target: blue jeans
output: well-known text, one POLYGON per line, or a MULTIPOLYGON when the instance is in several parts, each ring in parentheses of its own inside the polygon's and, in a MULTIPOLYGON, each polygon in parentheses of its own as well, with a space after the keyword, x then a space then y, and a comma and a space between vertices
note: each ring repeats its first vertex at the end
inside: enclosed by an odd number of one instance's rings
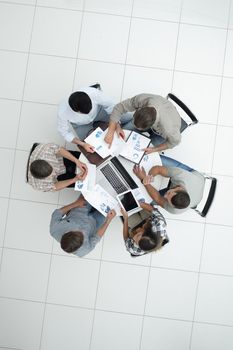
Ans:
MULTIPOLYGON (((109 122, 109 119, 110 115, 104 110, 103 106, 100 106, 99 104, 97 114, 95 118, 91 123, 83 125, 79 125, 74 123, 71 123, 74 129, 80 140, 84 140, 87 136, 89 132, 93 129, 93 123, 99 121, 105 122, 109 122)), ((129 122, 133 117, 133 113, 129 112, 124 114, 123 114, 121 118, 121 123, 124 127, 124 124, 129 122)))
POLYGON ((194 171, 192 170, 194 169, 176 160, 166 156, 162 155, 160 155, 161 161, 163 166, 168 167, 177 167, 190 172, 190 171, 194 171))
POLYGON ((148 132, 150 134, 150 138, 153 145, 154 146, 156 147, 161 144, 165 142, 165 139, 161 136, 157 134, 149 128, 148 130, 142 130, 144 131, 139 130, 134 126, 132 118, 131 119, 131 120, 125 124, 123 124, 124 129, 131 130, 137 132, 141 134, 145 132, 148 132))
POLYGON ((94 218, 96 222, 96 229, 98 230, 103 224, 105 220, 105 217, 98 211, 94 208, 88 203, 86 204, 88 205, 86 205, 88 209, 89 214, 93 217, 94 217, 94 218), (91 209, 92 211, 90 214, 91 209))

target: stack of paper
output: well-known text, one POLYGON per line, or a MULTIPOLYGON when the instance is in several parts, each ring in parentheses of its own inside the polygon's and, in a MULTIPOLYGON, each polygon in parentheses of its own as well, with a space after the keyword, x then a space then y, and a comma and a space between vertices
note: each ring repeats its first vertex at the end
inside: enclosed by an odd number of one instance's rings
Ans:
POLYGON ((100 128, 99 127, 93 131, 85 140, 86 143, 88 143, 95 148, 95 152, 99 154, 102 158, 105 158, 111 155, 114 156, 118 155, 123 149, 124 148, 126 143, 125 142, 120 136, 119 138, 117 134, 115 131, 113 141, 111 146, 109 149, 109 145, 104 141, 108 129, 104 131, 100 128))

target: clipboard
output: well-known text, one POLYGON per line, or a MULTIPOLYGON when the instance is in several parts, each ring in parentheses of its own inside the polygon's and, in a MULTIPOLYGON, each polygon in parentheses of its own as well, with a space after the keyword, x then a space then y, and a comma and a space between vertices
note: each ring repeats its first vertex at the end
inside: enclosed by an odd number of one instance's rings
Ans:
POLYGON ((147 136, 140 134, 132 130, 127 138, 125 148, 121 151, 120 155, 130 161, 138 165, 141 161, 144 155, 145 155, 145 151, 142 151, 142 149, 147 148, 152 140, 147 136))

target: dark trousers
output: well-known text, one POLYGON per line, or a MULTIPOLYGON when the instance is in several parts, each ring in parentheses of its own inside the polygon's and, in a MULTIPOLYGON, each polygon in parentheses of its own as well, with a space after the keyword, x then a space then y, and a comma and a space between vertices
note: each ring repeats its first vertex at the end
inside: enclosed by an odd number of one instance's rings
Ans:
MULTIPOLYGON (((58 176, 57 179, 59 181, 67 180, 75 177, 76 175, 76 164, 68 159, 64 158, 63 159, 64 165, 66 169, 66 173, 63 174, 58 176)), ((79 158, 81 153, 77 151, 69 151, 74 157, 78 159, 79 158)), ((66 187, 74 187, 75 185, 75 183, 68 186, 66 187)))

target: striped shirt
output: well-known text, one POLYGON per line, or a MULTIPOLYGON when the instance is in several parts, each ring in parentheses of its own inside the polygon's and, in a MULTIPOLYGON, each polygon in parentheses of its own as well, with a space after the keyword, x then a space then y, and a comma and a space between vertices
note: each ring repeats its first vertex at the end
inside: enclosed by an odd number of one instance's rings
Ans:
MULTIPOLYGON (((151 222, 152 230, 152 232, 161 237, 162 239, 162 246, 169 242, 169 239, 166 232, 166 223, 165 219, 161 213, 159 212, 157 208, 154 208, 152 214, 148 220, 151 222)), ((133 256, 138 256, 143 255, 148 253, 147 251, 143 251, 135 242, 132 238, 128 237, 125 241, 125 245, 128 252, 133 256)))
POLYGON ((28 175, 28 182, 34 189, 45 192, 50 191, 55 191, 55 184, 57 181, 57 176, 65 173, 66 169, 63 162, 63 157, 57 154, 61 147, 52 143, 47 144, 39 144, 32 153, 30 157, 28 175), (33 177, 30 171, 30 166, 32 162, 39 159, 47 161, 51 165, 53 169, 52 173, 47 177, 43 179, 38 179, 33 177))

